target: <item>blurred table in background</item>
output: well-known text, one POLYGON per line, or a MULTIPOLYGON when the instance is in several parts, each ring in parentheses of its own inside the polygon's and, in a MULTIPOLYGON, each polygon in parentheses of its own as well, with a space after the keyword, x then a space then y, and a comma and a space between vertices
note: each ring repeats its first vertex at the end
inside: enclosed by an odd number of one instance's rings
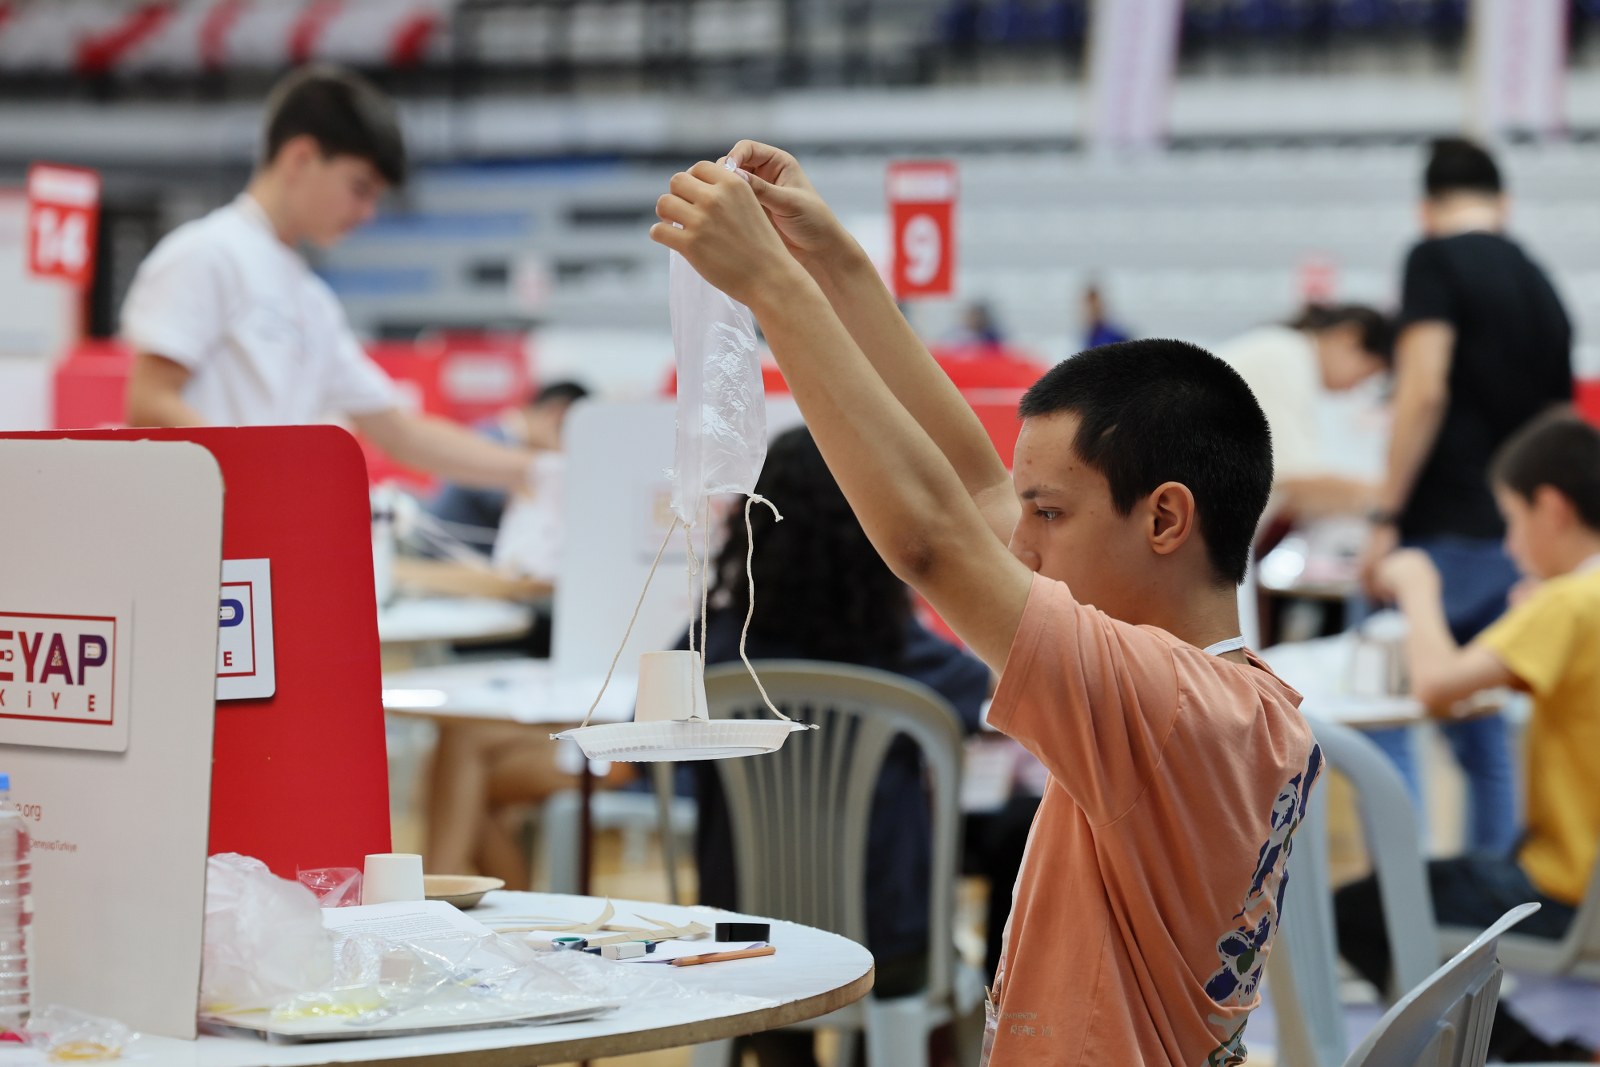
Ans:
POLYGON ((533 623, 533 606, 487 597, 416 597, 404 596, 379 609, 378 617, 379 640, 386 666, 438 664, 448 659, 452 645, 507 640, 526 634, 533 623))

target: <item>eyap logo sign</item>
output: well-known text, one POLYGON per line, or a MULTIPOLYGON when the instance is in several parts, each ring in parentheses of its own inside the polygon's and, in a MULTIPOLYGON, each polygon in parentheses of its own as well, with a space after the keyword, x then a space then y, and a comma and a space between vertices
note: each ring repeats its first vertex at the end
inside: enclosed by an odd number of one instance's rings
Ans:
POLYGON ((116 723, 117 706, 115 681, 119 626, 116 617, 0 611, 0 718, 106 726, 116 723))

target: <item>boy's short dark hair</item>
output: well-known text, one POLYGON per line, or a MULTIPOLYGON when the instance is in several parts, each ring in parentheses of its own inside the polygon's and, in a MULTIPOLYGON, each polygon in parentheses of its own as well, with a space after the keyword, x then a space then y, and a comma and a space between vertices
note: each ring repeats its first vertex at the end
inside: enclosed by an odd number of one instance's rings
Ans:
POLYGON ((1497 195, 1503 191, 1501 174, 1492 156, 1478 144, 1464 138, 1452 137, 1433 141, 1424 176, 1424 186, 1427 197, 1436 198, 1455 193, 1475 193, 1497 195))
POLYGON ((1491 466, 1491 480, 1531 503, 1539 487, 1550 486, 1571 502, 1583 525, 1600 533, 1600 432, 1568 408, 1558 408, 1535 419, 1507 440, 1496 454, 1491 466))
POLYGON ((1126 516, 1139 498, 1168 480, 1185 484, 1195 497, 1200 532, 1217 577, 1237 585, 1244 580, 1255 532, 1271 490, 1273 476, 1271 438, 1267 420, 1249 387, 1233 368, 1204 349, 1182 341, 1153 339, 1122 342, 1089 349, 1056 365, 1028 390, 1018 406, 1022 419, 1068 411, 1081 419, 1072 447, 1081 460, 1107 477, 1114 506, 1126 516))
POLYGON ((1392 364, 1395 331, 1393 322, 1382 313, 1368 306, 1356 304, 1308 304, 1290 325, 1297 329, 1315 332, 1352 324, 1359 329, 1361 347, 1387 364, 1392 364))
POLYGON ((537 389, 529 399, 528 406, 535 407, 558 403, 572 403, 590 396, 590 390, 581 383, 574 380, 562 380, 543 385, 537 389))
POLYGON ((264 131, 264 160, 270 164, 288 141, 299 136, 311 136, 325 156, 347 155, 368 161, 391 186, 402 186, 407 174, 407 161, 403 138, 392 102, 366 79, 353 72, 326 64, 298 69, 279 81, 269 96, 264 131))

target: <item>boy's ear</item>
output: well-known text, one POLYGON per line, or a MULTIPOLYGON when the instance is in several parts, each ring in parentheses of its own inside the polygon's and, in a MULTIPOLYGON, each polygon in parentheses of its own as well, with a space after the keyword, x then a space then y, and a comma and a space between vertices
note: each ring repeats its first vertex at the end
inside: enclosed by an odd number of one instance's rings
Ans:
POLYGON ((1197 511, 1192 491, 1180 482, 1166 482, 1156 488, 1147 499, 1150 521, 1148 537, 1150 546, 1157 555, 1170 555, 1185 544, 1198 527, 1197 511))
POLYGON ((1531 502, 1532 510, 1550 519, 1558 520, 1563 528, 1578 520, 1577 512, 1571 500, 1558 489, 1550 485, 1539 485, 1534 490, 1533 498, 1531 502))
POLYGON ((307 134, 301 134, 289 139, 282 144, 270 163, 272 167, 286 173, 296 173, 303 169, 312 159, 320 155, 320 147, 315 139, 307 134))

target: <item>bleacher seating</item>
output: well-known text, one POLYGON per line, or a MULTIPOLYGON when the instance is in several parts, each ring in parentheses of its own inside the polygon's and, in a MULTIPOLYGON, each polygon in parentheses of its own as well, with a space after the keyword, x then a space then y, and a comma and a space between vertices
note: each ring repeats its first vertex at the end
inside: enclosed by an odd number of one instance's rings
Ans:
MULTIPOLYGON (((1292 313, 1299 298, 1301 272, 1312 259, 1332 264, 1338 296, 1392 305, 1404 250, 1413 238, 1420 149, 1413 145, 1218 148, 1108 163, 1060 151, 1012 151, 959 156, 963 196, 959 210, 958 285, 963 299, 984 299, 993 306, 1011 341, 1045 359, 1059 358, 1076 347, 1079 291, 1089 278, 1099 281, 1118 320, 1138 332, 1217 341, 1255 324, 1292 313)), ((356 323, 367 330, 475 316, 487 322, 529 322, 576 328, 660 329, 666 325, 666 256, 645 235, 670 166, 617 162, 524 168, 453 169, 421 176, 408 196, 412 219, 391 219, 355 236, 328 259, 329 274, 356 323), (519 279, 531 269, 549 276, 548 296, 527 293, 519 279), (421 292, 415 287, 424 268, 432 280, 421 292), (382 291, 384 277, 396 279, 396 292, 382 291)), ((1583 337, 1600 336, 1600 214, 1591 194, 1600 146, 1573 144, 1506 149, 1516 232, 1558 278, 1583 337)), ((870 244, 887 245, 882 222, 885 154, 861 153, 810 158, 807 166, 818 186, 870 244)), ((954 331, 961 301, 916 304, 913 320, 934 341, 954 331)))

